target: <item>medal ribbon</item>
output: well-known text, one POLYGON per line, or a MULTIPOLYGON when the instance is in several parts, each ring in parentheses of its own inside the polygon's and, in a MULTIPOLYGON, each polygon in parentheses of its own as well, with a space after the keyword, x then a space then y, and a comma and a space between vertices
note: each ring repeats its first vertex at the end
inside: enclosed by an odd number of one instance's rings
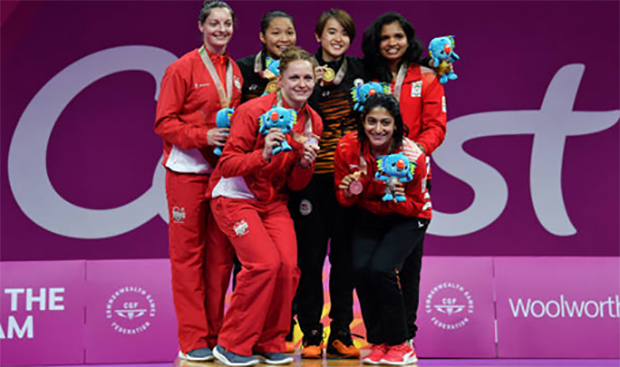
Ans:
POLYGON ((262 66, 262 59, 261 61, 262 55, 262 51, 256 55, 254 62, 254 72, 258 74, 262 77, 262 71, 263 73, 262 66))
POLYGON ((400 102, 400 96, 402 88, 402 85, 407 72, 408 67, 408 63, 404 62, 400 67, 397 75, 394 87, 393 94, 396 99, 396 100, 400 102))
POLYGON ((368 172, 368 165, 366 161, 363 156, 363 153, 360 153, 360 160, 359 165, 360 171, 363 176, 366 176, 368 172))
MULTIPOLYGON (((268 79, 264 74, 265 70, 263 70, 262 65, 262 51, 255 56, 254 63, 254 72, 259 75, 263 78, 268 79)), ((269 64, 269 60, 273 61, 277 60, 272 58, 268 56, 266 58, 266 68, 269 64)))
POLYGON ((233 66, 229 58, 226 69, 226 92, 224 89, 222 83, 216 70, 212 62, 204 45, 199 49, 199 53, 204 64, 213 80, 219 96, 221 108, 229 108, 232 100, 232 95, 233 71, 233 66))

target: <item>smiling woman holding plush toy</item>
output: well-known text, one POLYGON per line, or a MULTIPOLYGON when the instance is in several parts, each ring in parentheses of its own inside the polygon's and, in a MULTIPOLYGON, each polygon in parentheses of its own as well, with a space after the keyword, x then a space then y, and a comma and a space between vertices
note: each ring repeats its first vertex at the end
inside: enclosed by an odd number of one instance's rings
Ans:
MULTIPOLYGON (((409 131, 407 137, 416 143, 428 158, 438 146, 439 147, 445 138, 447 122, 446 105, 444 89, 433 70, 421 65, 430 65, 431 58, 420 60, 422 47, 410 22, 398 13, 385 13, 377 18, 365 31, 362 45, 366 76, 370 80, 388 83, 400 106, 403 120, 409 131)), ((415 338, 417 331, 416 319, 419 300, 419 289, 423 244, 423 237, 416 249, 407 259, 399 278, 402 286, 407 314, 407 325, 410 339, 415 338)), ((429 172, 427 187, 431 190, 431 182, 430 161, 427 157, 429 172)))
POLYGON ((259 360, 252 354, 261 354, 267 364, 287 364, 294 360, 285 353, 285 336, 289 333, 291 306, 300 272, 297 266, 297 247, 294 228, 287 206, 288 190, 299 190, 306 186, 312 177, 318 146, 317 136, 321 135, 323 127, 321 117, 306 104, 315 84, 314 63, 311 55, 296 47, 288 47, 280 57, 279 91, 248 101, 236 109, 232 117, 230 136, 210 182, 211 207, 218 225, 231 242, 242 265, 218 341, 213 353, 218 360, 229 366, 244 366, 256 364, 259 360))
POLYGON ((430 155, 444 141, 446 130, 446 107, 444 90, 433 70, 420 64, 426 65, 431 59, 420 60, 423 48, 411 23, 398 13, 385 13, 377 18, 365 31, 362 44, 366 76, 369 80, 389 83, 393 94, 399 102, 404 122, 410 130, 407 137, 415 141, 426 154, 430 155))
POLYGON ((415 351, 409 341, 403 295, 400 290, 399 275, 405 260, 422 243, 431 214, 430 198, 426 190, 426 155, 414 142, 405 137, 407 129, 402 120, 398 103, 391 94, 376 94, 369 97, 365 104, 357 131, 346 135, 338 144, 334 161, 338 201, 345 206, 355 206, 358 210, 358 222, 355 227, 352 241, 354 269, 357 289, 368 340, 373 346, 370 354, 363 359, 364 363, 401 365, 415 363, 417 359, 415 351))

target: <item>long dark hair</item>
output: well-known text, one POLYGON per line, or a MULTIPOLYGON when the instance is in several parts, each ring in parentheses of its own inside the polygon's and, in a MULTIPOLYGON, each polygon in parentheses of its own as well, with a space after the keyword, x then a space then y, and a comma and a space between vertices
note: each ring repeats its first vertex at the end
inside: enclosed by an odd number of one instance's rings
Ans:
POLYGON ((234 11, 226 2, 218 0, 208 0, 203 3, 200 13, 199 18, 200 24, 204 24, 205 20, 210 14, 212 9, 217 8, 222 8, 227 9, 230 13, 231 17, 234 23, 235 17, 234 11))
POLYGON ((411 23, 399 13, 389 12, 378 17, 365 31, 363 36, 362 47, 364 58, 364 64, 366 76, 369 80, 378 80, 384 82, 392 82, 392 75, 383 57, 380 52, 381 34, 383 26, 392 23, 397 22, 403 30, 408 40, 408 47, 401 61, 409 63, 419 63, 423 48, 422 44, 415 34, 415 31, 411 23))
POLYGON ((369 97, 365 103, 359 119, 358 118, 357 132, 358 140, 361 144, 362 148, 368 140, 364 126, 366 116, 375 108, 382 107, 386 109, 390 115, 394 118, 395 128, 388 151, 388 155, 401 146, 404 138, 408 133, 408 129, 404 124, 400 110, 399 104, 395 97, 390 94, 377 93, 369 97))

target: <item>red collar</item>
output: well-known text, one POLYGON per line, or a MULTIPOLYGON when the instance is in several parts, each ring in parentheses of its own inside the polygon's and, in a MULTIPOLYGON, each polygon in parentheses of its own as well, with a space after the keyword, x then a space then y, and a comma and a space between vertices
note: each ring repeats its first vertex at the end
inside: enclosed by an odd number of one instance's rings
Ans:
POLYGON ((211 52, 206 45, 203 44, 206 51, 210 58, 214 64, 214 65, 221 64, 225 64, 228 62, 229 58, 229 53, 225 51, 222 55, 215 53, 211 52))

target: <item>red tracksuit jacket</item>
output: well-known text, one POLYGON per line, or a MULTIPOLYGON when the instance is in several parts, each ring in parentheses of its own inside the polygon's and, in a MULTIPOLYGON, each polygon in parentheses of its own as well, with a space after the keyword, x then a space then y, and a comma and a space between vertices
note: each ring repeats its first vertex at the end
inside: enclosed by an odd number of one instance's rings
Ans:
MULTIPOLYGON (((174 146, 183 150, 197 149, 212 169, 216 165, 218 158, 213 152, 213 146, 208 146, 207 139, 208 130, 216 127, 215 118, 217 112, 222 108, 218 94, 212 79, 203 62, 197 49, 186 54, 168 67, 163 78, 156 113, 155 132, 163 138, 164 156, 164 165, 178 172, 195 173, 210 173, 211 170, 203 171, 188 164, 177 169, 170 167, 169 157, 174 146)), ((233 69, 233 89, 231 107, 236 107, 240 104, 243 81, 239 68, 231 58, 233 69)), ((226 68, 229 58, 228 54, 220 55, 208 53, 226 89, 225 76, 226 68)))
MULTIPOLYGON (((401 147, 392 153, 403 152, 411 160, 417 163, 413 180, 405 184, 405 191, 406 201, 397 203, 381 200, 385 193, 386 184, 374 178, 377 171, 377 165, 375 157, 370 153, 369 144, 365 143, 362 151, 364 159, 367 165, 367 174, 360 179, 364 188, 362 194, 345 197, 343 190, 337 189, 336 194, 337 199, 342 206, 356 206, 378 215, 396 213, 405 216, 429 219, 432 217, 432 209, 428 192, 426 188, 426 178, 427 174, 426 157, 420 148, 410 140, 405 138, 401 147)), ((343 137, 338 144, 334 159, 335 177, 335 184, 337 188, 345 176, 360 171, 360 143, 357 138, 357 132, 352 132, 343 137)))
MULTIPOLYGON (((314 169, 314 163, 310 168, 304 169, 298 165, 303 151, 303 145, 292 139, 291 135, 287 133, 287 140, 293 149, 289 152, 280 153, 272 157, 270 163, 265 160, 262 153, 265 139, 265 135, 259 133, 259 117, 274 106, 277 98, 276 93, 272 93, 249 101, 241 105, 232 116, 230 135, 217 167, 211 178, 210 189, 213 193, 213 197, 221 196, 243 198, 253 198, 261 202, 288 201, 288 196, 285 186, 293 190, 300 190, 308 184, 312 177, 314 169), (232 194, 230 186, 223 187, 223 183, 217 186, 223 178, 234 179, 232 194), (238 197, 240 191, 242 195, 238 197)), ((297 122, 292 131, 303 134, 308 112, 312 121, 312 132, 317 135, 321 135, 323 128, 320 116, 306 104, 298 114, 297 122)), ((283 107, 290 108, 284 100, 283 107)))
MULTIPOLYGON (((443 87, 439 82, 433 70, 419 65, 410 65, 403 82, 399 103, 404 123, 408 126, 409 130, 408 138, 422 145, 425 149, 426 155, 431 155, 436 148, 441 145, 445 138, 447 122, 445 95, 443 87)), ((394 79, 391 84, 392 91, 395 83, 394 79)))

